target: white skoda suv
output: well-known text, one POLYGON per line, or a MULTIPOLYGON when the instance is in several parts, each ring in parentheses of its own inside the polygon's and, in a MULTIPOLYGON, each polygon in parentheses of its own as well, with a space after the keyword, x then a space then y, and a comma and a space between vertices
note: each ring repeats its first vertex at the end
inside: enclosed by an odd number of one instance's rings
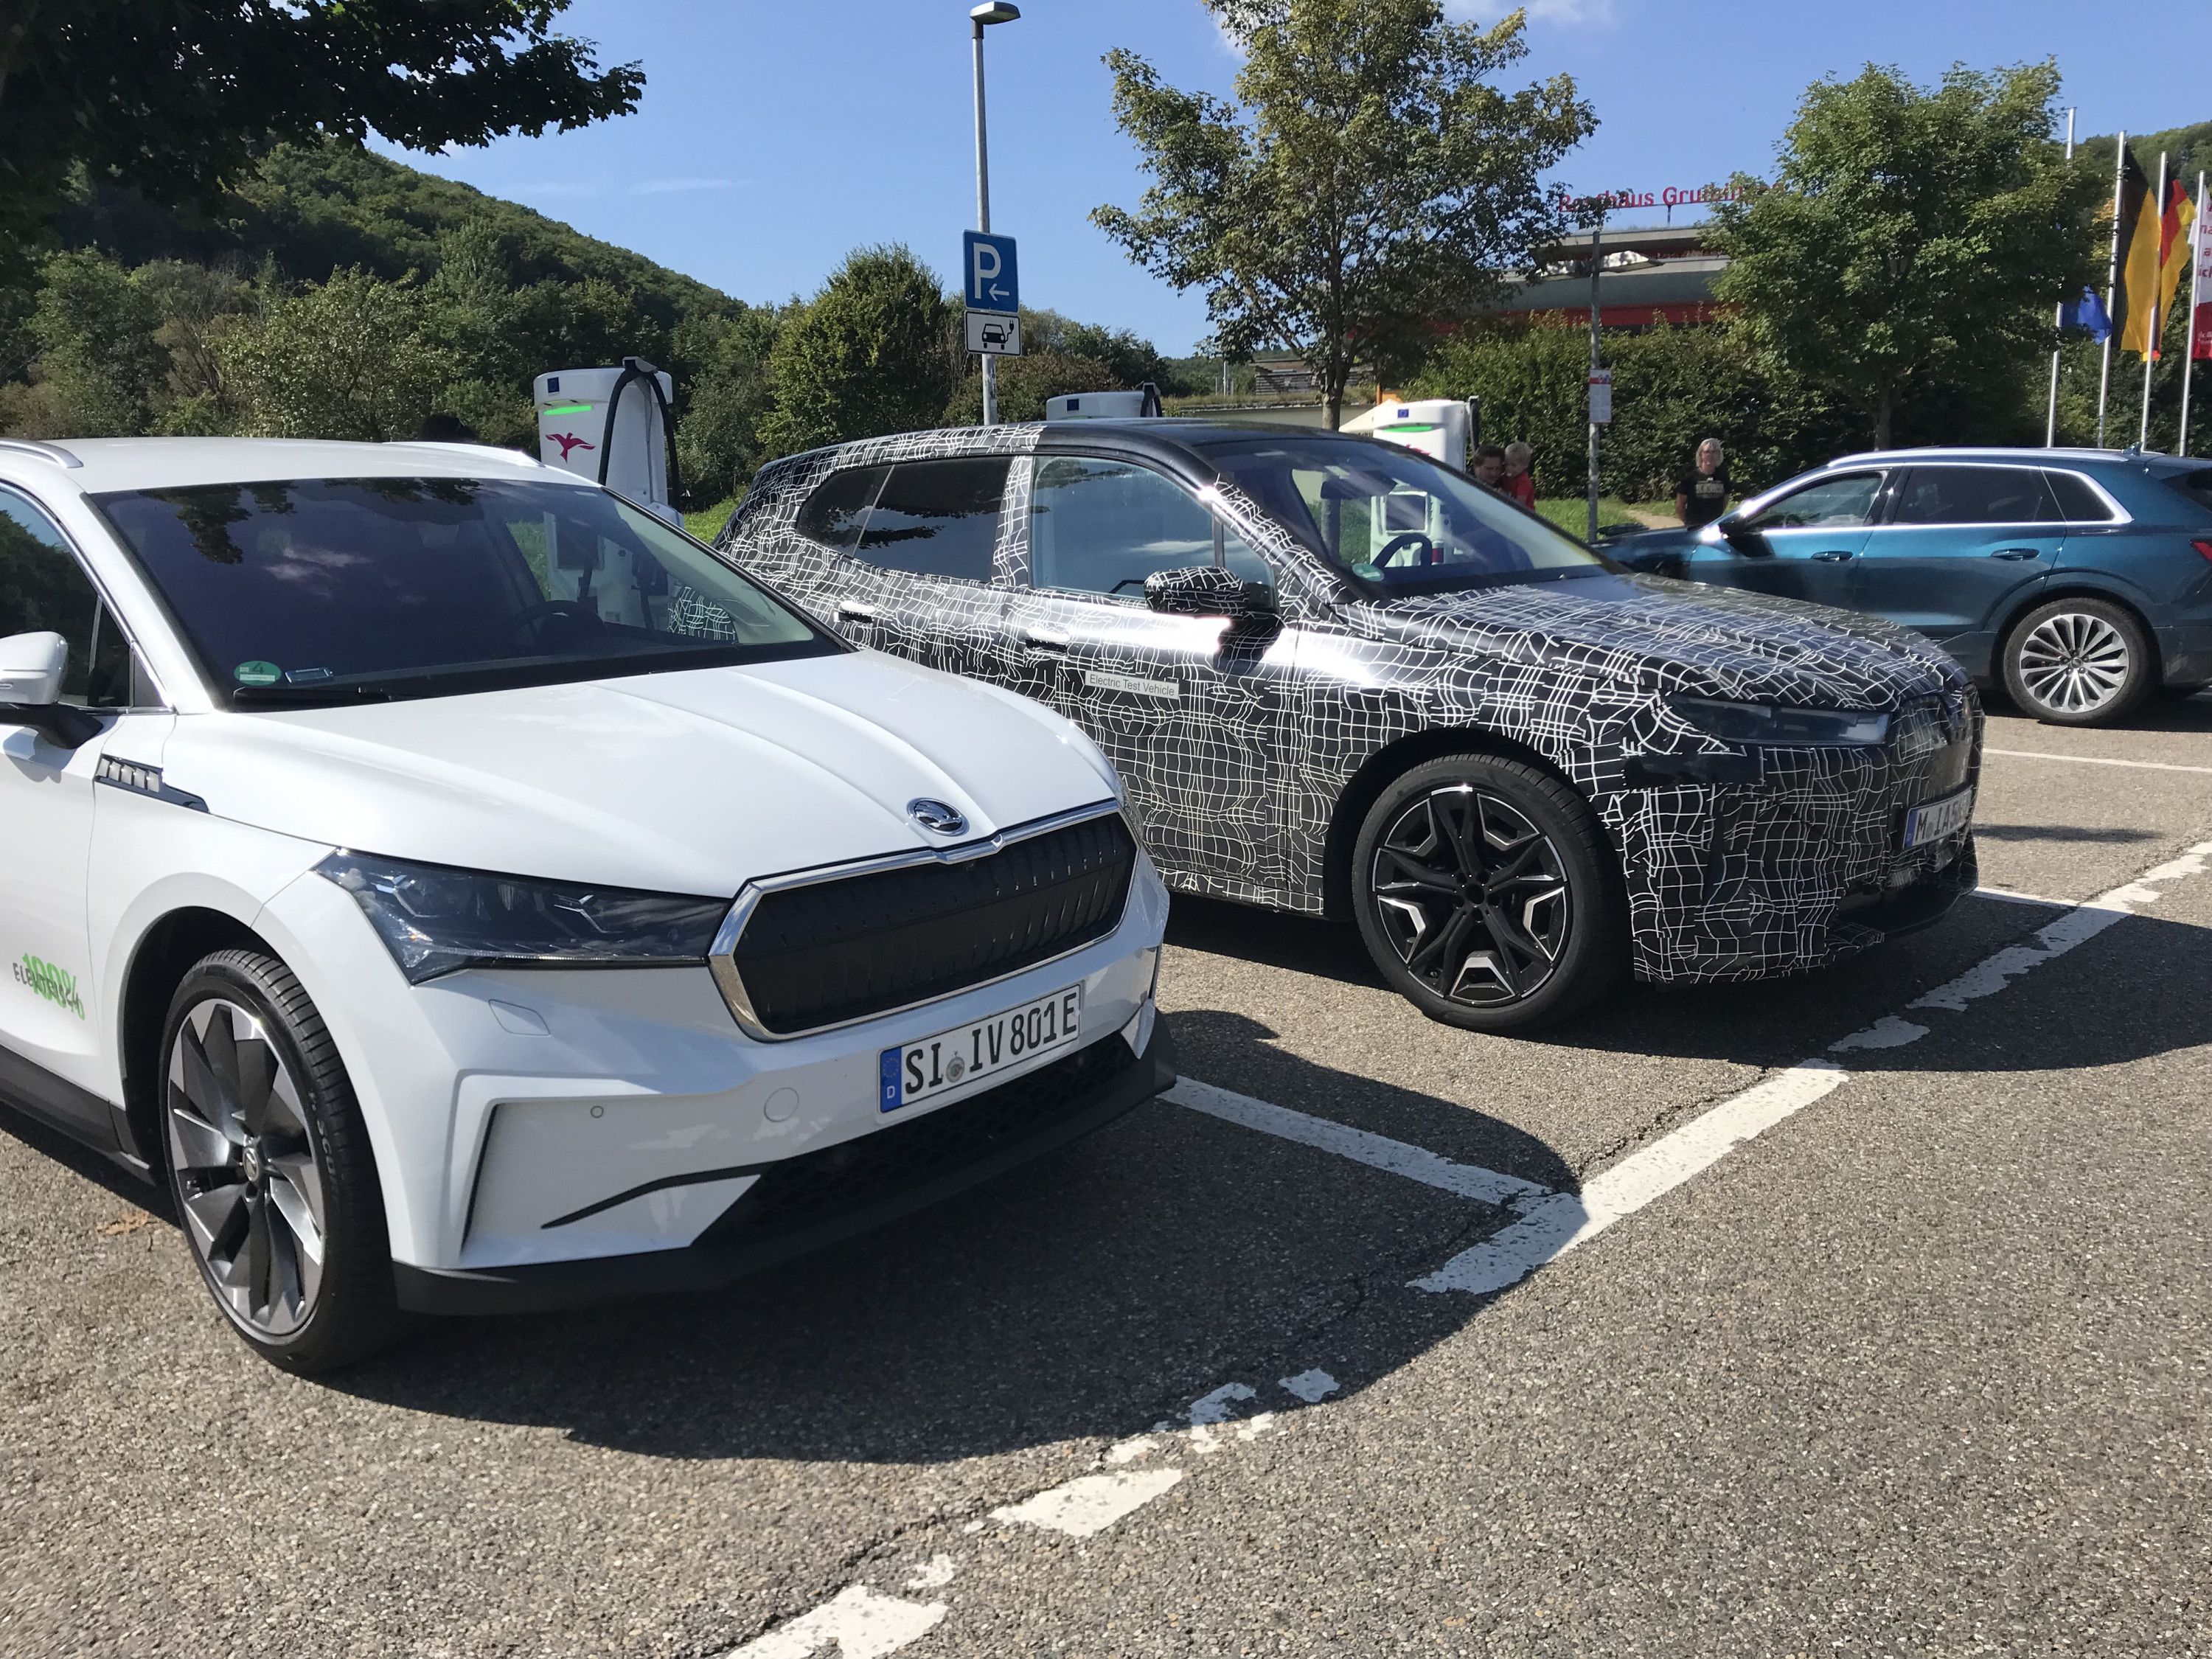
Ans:
POLYGON ((708 1287, 908 1212, 1065 1143, 1158 1092, 1174 1076, 1152 1002, 1168 898, 1128 824, 1114 770, 1079 730, 1024 697, 850 647, 680 532, 610 492, 516 454, 470 447, 179 439, 0 444, 0 1098, 170 1188, 183 1235, 230 1323, 271 1361, 303 1371, 357 1359, 386 1339, 401 1313, 517 1310, 640 1291, 708 1287))

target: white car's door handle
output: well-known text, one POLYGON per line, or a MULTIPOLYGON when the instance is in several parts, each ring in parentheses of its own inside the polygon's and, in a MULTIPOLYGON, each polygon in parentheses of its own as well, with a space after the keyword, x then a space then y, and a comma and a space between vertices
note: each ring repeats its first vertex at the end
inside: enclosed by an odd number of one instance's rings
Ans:
POLYGON ((1040 652, 1058 653, 1064 652, 1068 648, 1069 640, 1066 635, 1045 630, 1024 629, 1020 633, 1021 640, 1033 649, 1040 652))
POLYGON ((867 623, 874 623, 878 619, 878 612, 874 608, 852 601, 839 601, 836 610, 840 620, 867 623))

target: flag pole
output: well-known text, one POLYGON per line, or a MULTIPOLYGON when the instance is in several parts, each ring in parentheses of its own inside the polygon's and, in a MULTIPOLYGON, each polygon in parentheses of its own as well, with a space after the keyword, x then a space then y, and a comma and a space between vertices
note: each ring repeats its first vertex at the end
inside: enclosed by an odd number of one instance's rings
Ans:
MULTIPOLYGON (((2046 447, 2055 447, 2056 422, 2062 347, 2054 345, 2051 359, 2046 432, 2046 447)), ((2069 164, 2074 157, 2076 109, 2069 106, 2067 112, 2067 131, 2065 159, 2069 164)), ((2055 325, 2063 331, 2065 303, 2063 300, 2057 305, 2055 325)))
POLYGON ((2162 339, 2163 313, 2159 303, 2159 291, 2164 267, 2162 237, 2167 184, 2168 155, 2162 151, 2154 204, 2154 280, 2150 294, 2151 311, 2146 343, 2142 407, 2137 449, 2147 449, 2154 371, 2162 339))
POLYGON ((2199 307, 2203 302, 2202 289, 2204 262, 2203 252, 2207 242, 2205 216, 2207 204, 2206 173, 2200 170, 2197 218, 2191 228, 2190 258, 2192 275, 2191 298, 2185 333, 2185 364, 2179 432, 2176 453, 2185 456, 2188 452, 2188 432, 2196 331, 2199 307))
MULTIPOLYGON (((2112 229, 2106 307, 2108 319, 2113 316, 2118 290, 2121 199, 2124 175, 2127 136, 2124 129, 2118 134, 2115 167, 2115 186, 2112 211, 2112 229)), ((2097 428, 2097 447, 2105 447, 2107 402, 2115 330, 2108 326, 2106 338, 2102 344, 2097 428)))

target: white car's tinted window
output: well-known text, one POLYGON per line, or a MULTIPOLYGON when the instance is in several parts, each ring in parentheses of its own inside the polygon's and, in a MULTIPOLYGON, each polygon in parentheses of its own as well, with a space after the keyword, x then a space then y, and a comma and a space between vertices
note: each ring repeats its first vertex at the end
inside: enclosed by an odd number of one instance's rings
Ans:
POLYGON ((817 629, 698 544, 607 493, 588 488, 505 480, 380 478, 228 484, 102 495, 98 501, 133 550, 216 684, 248 702, 410 696, 799 654, 837 648, 817 629))
POLYGON ((1894 525, 2011 525, 2052 522, 2057 515, 2039 471, 2025 467, 1917 466, 1906 477, 1889 520, 1894 525))
POLYGON ((1267 567, 1234 532, 1229 531, 1188 490, 1149 469, 1118 461, 1066 456, 1039 459, 1032 489, 1030 531, 1030 574, 1032 586, 1109 595, 1140 603, 1145 577, 1158 571, 1220 563, 1250 582, 1273 583, 1267 567))
POLYGON ((1881 471, 1839 475, 1815 482, 1771 502, 1741 520, 1741 527, 1751 531, 1860 526, 1868 523, 1883 479, 1881 471))
POLYGON ((143 680, 134 689, 132 658, 127 641, 60 530, 34 502, 12 490, 0 488, 0 637, 31 632, 58 632, 69 643, 61 698, 65 702, 100 708, 118 708, 155 701, 143 680))
POLYGON ((1210 446, 1206 453, 1224 476, 1318 556, 1363 581, 1388 589, 1416 592, 1594 574, 1611 567, 1551 525, 1421 454, 1385 444, 1287 439, 1210 446))

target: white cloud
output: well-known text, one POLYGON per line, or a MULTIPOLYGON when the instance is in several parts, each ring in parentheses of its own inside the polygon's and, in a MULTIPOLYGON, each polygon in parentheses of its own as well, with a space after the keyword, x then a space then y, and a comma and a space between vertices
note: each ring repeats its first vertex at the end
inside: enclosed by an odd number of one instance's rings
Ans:
POLYGON ((679 178, 640 181, 630 187, 631 193, 641 195, 714 190, 732 187, 739 181, 717 178, 679 178))

